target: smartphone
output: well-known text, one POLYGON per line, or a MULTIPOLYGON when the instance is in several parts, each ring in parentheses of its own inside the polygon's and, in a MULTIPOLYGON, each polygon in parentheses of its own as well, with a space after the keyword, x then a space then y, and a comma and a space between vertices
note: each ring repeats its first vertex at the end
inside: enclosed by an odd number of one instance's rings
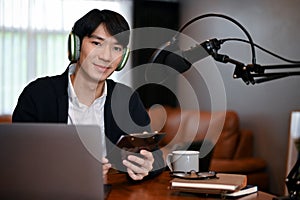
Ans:
POLYGON ((150 151, 154 149, 163 138, 165 135, 165 133, 151 132, 152 133, 146 132, 144 133, 134 133, 126 135, 122 135, 119 139, 117 143, 117 146, 122 149, 130 150, 130 149, 134 150, 134 149, 138 150, 145 149, 150 151))

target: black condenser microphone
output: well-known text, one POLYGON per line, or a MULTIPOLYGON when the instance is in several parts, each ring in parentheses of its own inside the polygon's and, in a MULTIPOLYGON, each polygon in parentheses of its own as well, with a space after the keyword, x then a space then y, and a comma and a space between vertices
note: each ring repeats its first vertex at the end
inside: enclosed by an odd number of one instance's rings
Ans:
POLYGON ((216 59, 218 58, 218 54, 217 52, 220 48, 220 46, 221 42, 216 39, 212 39, 204 42, 195 46, 196 47, 191 47, 190 49, 182 51, 180 50, 176 41, 170 42, 170 41, 166 43, 160 48, 156 51, 155 51, 150 60, 150 63, 158 63, 166 65, 170 67, 180 73, 182 73, 188 70, 191 66, 191 65, 197 61, 202 59, 210 55, 216 59))

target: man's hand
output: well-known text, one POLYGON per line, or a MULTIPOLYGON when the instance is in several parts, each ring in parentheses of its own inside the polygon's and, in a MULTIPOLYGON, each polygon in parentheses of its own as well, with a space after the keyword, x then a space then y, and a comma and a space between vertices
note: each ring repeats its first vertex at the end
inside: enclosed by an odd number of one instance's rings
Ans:
POLYGON ((101 161, 102 163, 103 176, 104 180, 106 180, 106 176, 109 170, 112 166, 109 162, 107 158, 103 157, 101 161))
POLYGON ((143 158, 138 157, 133 155, 130 155, 126 158, 129 160, 123 160, 123 163, 127 168, 128 175, 134 180, 141 180, 150 173, 148 172, 151 171, 153 168, 154 158, 151 152, 150 152, 146 150, 141 150, 140 153, 142 156, 143 154, 143 158))

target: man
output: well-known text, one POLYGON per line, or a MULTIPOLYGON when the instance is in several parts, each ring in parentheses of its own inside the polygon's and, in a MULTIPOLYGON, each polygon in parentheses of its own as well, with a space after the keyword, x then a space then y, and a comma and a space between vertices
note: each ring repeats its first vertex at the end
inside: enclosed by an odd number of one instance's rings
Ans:
MULTIPOLYGON (((69 37, 69 58, 71 62, 66 71, 61 75, 40 78, 30 83, 24 90, 18 99, 18 103, 13 113, 13 122, 36 122, 57 123, 80 124, 95 124, 99 125, 104 149, 104 156, 102 160, 103 166, 103 173, 105 176, 113 164, 120 167, 118 159, 115 158, 115 154, 111 154, 115 148, 115 144, 122 134, 126 134, 147 131, 151 131, 150 126, 150 119, 138 95, 125 85, 106 79, 116 70, 122 70, 128 56, 129 26, 125 19, 119 14, 113 11, 93 9, 76 22, 69 37)), ((139 156, 129 155, 122 161, 122 165, 133 180, 140 180, 146 177, 150 177, 162 171, 164 164, 161 151, 157 148, 152 152, 142 149, 139 156)))

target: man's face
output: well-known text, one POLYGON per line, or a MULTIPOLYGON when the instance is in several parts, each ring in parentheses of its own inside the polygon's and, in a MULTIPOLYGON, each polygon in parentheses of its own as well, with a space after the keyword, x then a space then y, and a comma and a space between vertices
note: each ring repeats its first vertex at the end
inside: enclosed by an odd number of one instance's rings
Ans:
POLYGON ((119 44, 115 37, 111 36, 106 30, 104 25, 100 24, 94 32, 92 33, 90 37, 84 37, 82 43, 79 62, 82 72, 90 79, 97 82, 106 80, 116 69, 121 61, 123 53, 123 45, 119 44))

